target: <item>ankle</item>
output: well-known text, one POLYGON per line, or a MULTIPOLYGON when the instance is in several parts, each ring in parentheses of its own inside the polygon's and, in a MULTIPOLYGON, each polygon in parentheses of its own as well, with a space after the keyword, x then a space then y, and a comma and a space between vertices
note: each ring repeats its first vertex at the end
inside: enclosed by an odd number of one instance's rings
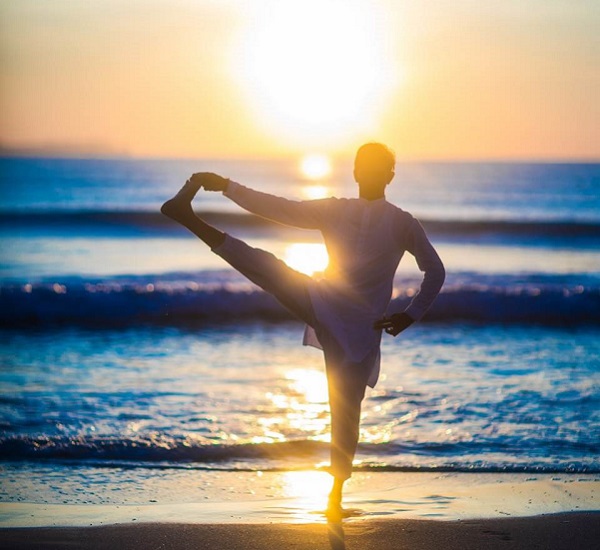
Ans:
POLYGON ((170 218, 181 223, 188 219, 193 213, 191 202, 175 196, 164 203, 161 207, 161 213, 170 218))
POLYGON ((337 503, 341 505, 343 488, 344 481, 337 478, 335 478, 333 484, 332 488, 329 494, 329 503, 337 503))

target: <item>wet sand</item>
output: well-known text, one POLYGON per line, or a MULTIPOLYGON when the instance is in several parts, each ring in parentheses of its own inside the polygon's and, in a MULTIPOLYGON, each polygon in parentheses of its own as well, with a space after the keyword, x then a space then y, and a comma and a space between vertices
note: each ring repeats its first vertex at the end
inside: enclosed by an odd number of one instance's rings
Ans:
MULTIPOLYGON (((319 471, 255 472, 205 472, 193 470, 127 469, 120 473, 116 483, 107 484, 100 469, 63 468, 53 472, 51 467, 33 466, 29 468, 4 468, 1 480, 12 496, 10 501, 0 503, 0 528, 17 527, 82 527, 139 523, 218 524, 325 523, 323 511, 331 481, 327 473, 319 471)), ((356 472, 347 484, 344 499, 345 506, 357 512, 347 523, 369 520, 461 520, 534 516, 599 510, 600 475, 594 474, 497 474, 381 472, 356 472)))
POLYGON ((174 524, 151 523, 92 527, 20 528, 0 530, 0 549, 20 550, 43 548, 47 550, 68 548, 90 550, 116 548, 121 550, 162 549, 193 550, 279 550, 283 549, 306 550, 341 550, 345 549, 376 550, 398 549, 423 550, 509 550, 524 549, 565 550, 598 548, 600 537, 600 513, 566 513, 543 516, 512 518, 443 521, 399 519, 383 520, 369 520, 339 524, 174 524))
POLYGON ((329 476, 323 472, 213 472, 205 476, 206 487, 200 487, 201 473, 184 471, 165 476, 163 472, 151 472, 147 482, 136 486, 137 493, 127 489, 126 484, 110 498, 97 489, 85 496, 78 478, 61 477, 60 486, 65 494, 60 502, 52 490, 44 492, 29 470, 30 485, 15 471, 5 472, 20 489, 18 502, 0 502, 0 549, 96 549, 293 550, 344 549, 476 550, 497 549, 584 550, 600 548, 600 515, 597 496, 600 479, 596 474, 565 475, 402 473, 373 473, 357 472, 349 482, 345 502, 356 513, 341 523, 327 523, 321 507, 326 498, 329 476))

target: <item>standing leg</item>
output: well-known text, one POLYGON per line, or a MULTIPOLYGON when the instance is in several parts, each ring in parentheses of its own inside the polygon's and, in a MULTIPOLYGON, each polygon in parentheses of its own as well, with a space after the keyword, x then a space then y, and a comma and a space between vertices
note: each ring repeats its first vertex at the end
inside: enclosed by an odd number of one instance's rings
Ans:
MULTIPOLYGON (((173 219, 190 230, 233 267, 253 282, 274 296, 286 307, 309 325, 319 329, 307 288, 313 282, 309 277, 294 270, 268 252, 254 248, 214 228, 195 215, 191 207, 191 201, 201 186, 189 180, 176 196, 165 203, 161 209, 162 213, 173 219)), ((343 483, 350 477, 359 434, 360 410, 368 376, 362 364, 344 363, 340 352, 330 353, 326 348, 325 352, 331 413, 331 469, 334 479, 328 510, 331 516, 341 516, 341 506, 343 483)), ((337 349, 337 345, 327 347, 337 349)))
POLYGON ((333 486, 329 497, 328 512, 331 516, 341 515, 342 511, 341 507, 343 484, 352 474, 352 464, 358 443, 361 408, 361 403, 366 389, 368 374, 362 363, 346 363, 336 360, 335 354, 326 353, 327 374, 331 415, 331 472, 334 477, 333 486))

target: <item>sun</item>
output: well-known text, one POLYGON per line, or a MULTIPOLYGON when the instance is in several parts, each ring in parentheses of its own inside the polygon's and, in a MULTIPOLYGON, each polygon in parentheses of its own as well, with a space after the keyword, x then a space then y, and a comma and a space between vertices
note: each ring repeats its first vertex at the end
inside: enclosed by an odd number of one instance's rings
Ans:
POLYGON ((358 132, 371 130, 390 90, 394 65, 385 46, 385 19, 373 3, 364 1, 345 2, 340 0, 306 0, 302 2, 266 2, 246 29, 237 48, 236 71, 261 124, 284 134, 304 138, 305 143, 331 143, 332 139, 355 139, 358 132))

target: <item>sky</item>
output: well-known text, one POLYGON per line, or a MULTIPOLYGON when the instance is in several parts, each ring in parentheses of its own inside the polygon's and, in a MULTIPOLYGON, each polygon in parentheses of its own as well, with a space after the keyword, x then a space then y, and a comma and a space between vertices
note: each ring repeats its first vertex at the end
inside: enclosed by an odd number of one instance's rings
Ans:
POLYGON ((51 0, 0 0, 0 147, 5 150, 26 150, 52 154, 78 154, 102 156, 236 158, 285 156, 312 153, 345 155, 365 141, 381 141, 391 146, 402 160, 595 160, 600 158, 600 7, 598 0, 409 0, 51 0))

